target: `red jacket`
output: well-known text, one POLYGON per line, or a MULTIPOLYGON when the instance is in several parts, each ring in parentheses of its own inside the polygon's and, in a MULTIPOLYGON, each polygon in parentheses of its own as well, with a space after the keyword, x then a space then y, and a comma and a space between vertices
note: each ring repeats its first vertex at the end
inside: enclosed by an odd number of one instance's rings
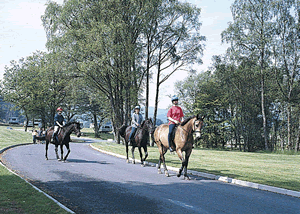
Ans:
MULTIPOLYGON (((184 117, 183 112, 181 108, 182 107, 176 106, 172 106, 169 110, 167 114, 167 117, 169 117, 180 122, 181 122, 180 119, 182 117, 184 117)), ((171 124, 175 124, 174 122, 170 121, 169 120, 169 125, 171 124)))

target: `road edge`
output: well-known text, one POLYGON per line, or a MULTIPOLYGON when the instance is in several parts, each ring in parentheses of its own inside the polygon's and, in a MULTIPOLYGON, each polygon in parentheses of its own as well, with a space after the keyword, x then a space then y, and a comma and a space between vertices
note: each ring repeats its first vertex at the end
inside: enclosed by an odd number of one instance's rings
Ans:
MULTIPOLYGON (((227 183, 232 184, 238 185, 240 186, 252 188, 260 190, 272 192, 274 193, 286 195, 294 197, 300 198, 300 192, 286 189, 282 188, 265 185, 252 182, 245 181, 231 178, 224 176, 220 176, 208 173, 200 172, 192 170, 188 170, 188 174, 189 174, 210 179, 216 180, 227 183)), ((103 150, 96 147, 91 144, 89 144, 90 147, 102 153, 117 157, 119 158, 126 159, 126 156, 121 155, 103 150)), ((168 166, 167 169, 173 171, 178 172, 179 168, 168 166)), ((155 167, 158 165, 157 164, 145 161, 145 164, 149 166, 155 167)), ((142 161, 135 159, 135 162, 139 163, 142 161)), ((132 160, 132 157, 128 159, 132 160)))
MULTIPOLYGON (((70 209, 55 199, 51 196, 47 194, 47 193, 35 186, 25 179, 19 175, 15 172, 10 169, 5 165, 2 162, 0 158, 0 164, 10 172, 15 175, 17 176, 33 187, 33 188, 39 192, 43 193, 45 196, 54 202, 60 207, 66 211, 70 213, 75 214, 75 212, 70 209)), ((28 143, 24 144, 18 144, 7 147, 0 150, 0 155, 2 155, 2 153, 9 149, 20 146, 29 145, 34 144, 32 143, 28 143)))

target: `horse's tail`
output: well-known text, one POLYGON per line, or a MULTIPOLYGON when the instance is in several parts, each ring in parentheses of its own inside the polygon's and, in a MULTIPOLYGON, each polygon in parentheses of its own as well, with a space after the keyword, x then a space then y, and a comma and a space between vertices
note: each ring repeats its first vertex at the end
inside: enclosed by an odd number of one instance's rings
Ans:
POLYGON ((119 131, 120 136, 123 136, 121 137, 125 138, 125 131, 128 126, 124 124, 118 129, 119 131))

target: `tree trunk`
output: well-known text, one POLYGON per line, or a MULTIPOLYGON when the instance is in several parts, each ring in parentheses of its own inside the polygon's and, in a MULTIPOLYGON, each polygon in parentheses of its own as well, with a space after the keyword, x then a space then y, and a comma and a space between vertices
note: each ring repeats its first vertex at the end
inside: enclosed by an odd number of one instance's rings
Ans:
POLYGON ((299 142, 300 138, 299 140, 300 136, 300 116, 299 119, 298 126, 298 130, 297 137, 295 147, 295 152, 298 152, 299 144, 299 142))
POLYGON ((287 132, 288 136, 287 136, 288 138, 288 150, 291 150, 292 149, 291 140, 291 108, 290 103, 288 103, 287 112, 287 130, 288 134, 287 132))
POLYGON ((25 128, 25 132, 27 132, 29 120, 27 113, 25 116, 26 116, 26 121, 25 128))
POLYGON ((156 125, 156 121, 158 105, 159 89, 160 85, 160 75, 161 69, 160 71, 161 67, 161 55, 159 55, 158 63, 157 76, 156 90, 155 103, 154 115, 153 122, 154 120, 154 125, 156 125))
POLYGON ((99 130, 98 126, 97 115, 95 114, 93 114, 94 128, 94 130, 95 138, 99 138, 99 130))
POLYGON ((147 60, 146 81, 146 100, 145 113, 145 117, 146 119, 149 118, 149 113, 148 115, 149 107, 149 78, 150 62, 150 42, 148 37, 147 53, 147 60))
POLYGON ((268 142, 267 127, 267 123, 265 111, 265 99, 264 90, 265 86, 264 71, 264 47, 262 48, 261 57, 261 64, 260 68, 261 80, 261 108, 263 120, 263 126, 264 138, 265 150, 268 150, 268 142))

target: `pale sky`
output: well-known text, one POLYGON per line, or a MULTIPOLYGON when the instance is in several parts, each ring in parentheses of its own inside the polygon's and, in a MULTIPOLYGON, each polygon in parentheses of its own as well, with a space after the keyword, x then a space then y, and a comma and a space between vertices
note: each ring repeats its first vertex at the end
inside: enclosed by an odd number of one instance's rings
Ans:
MULTIPOLYGON (((3 76, 5 64, 9 66, 11 60, 18 60, 23 57, 27 57, 37 50, 46 51, 45 45, 46 41, 46 35, 42 25, 41 16, 43 14, 46 7, 47 0, 0 0, 0 80, 3 76)), ((221 44, 221 33, 227 26, 228 22, 232 21, 230 7, 234 0, 186 0, 188 2, 196 5, 202 9, 200 21, 202 22, 201 34, 207 37, 206 45, 203 58, 203 65, 197 67, 198 72, 206 71, 211 65, 211 59, 213 55, 217 55, 225 53, 227 46, 221 44)), ((187 75, 187 73, 179 71, 169 78, 161 87, 159 100, 159 108, 167 108, 170 104, 169 94, 174 94, 174 84, 176 81, 183 80, 187 75)), ((153 79, 150 90, 150 106, 154 106, 155 86, 155 82, 153 79)), ((54 0, 60 4, 64 1, 62 0, 54 0)))

